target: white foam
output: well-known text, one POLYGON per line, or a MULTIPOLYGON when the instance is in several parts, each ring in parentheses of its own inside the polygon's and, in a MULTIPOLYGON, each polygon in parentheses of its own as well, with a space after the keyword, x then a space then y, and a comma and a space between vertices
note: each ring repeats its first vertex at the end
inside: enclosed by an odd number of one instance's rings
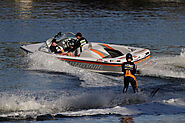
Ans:
POLYGON ((24 111, 35 110, 35 111, 39 110, 45 106, 41 104, 33 99, 30 98, 26 99, 22 97, 14 95, 8 95, 4 94, 6 95, 1 96, 0 105, 0 111, 2 112, 6 112, 4 113, 9 112, 24 111))
POLYGON ((72 110, 86 109, 90 108, 105 107, 109 105, 110 101, 114 96, 110 93, 109 96, 106 96, 107 93, 97 92, 95 93, 81 93, 80 95, 70 96, 61 95, 60 98, 57 99, 47 100, 43 98, 36 99, 36 98, 31 96, 27 97, 26 95, 22 95, 6 94, 2 94, 0 102, 0 108, 1 114, 4 113, 18 112, 16 113, 24 112, 37 112, 37 114, 55 113, 58 112, 72 110), (102 93, 100 94, 98 96, 98 93, 102 93))
POLYGON ((149 115, 154 115, 159 114, 157 115, 168 114, 177 114, 185 113, 185 102, 180 99, 168 99, 170 100, 163 100, 163 102, 154 102, 139 104, 135 105, 121 106, 117 106, 112 108, 100 109, 93 109, 85 110, 74 112, 64 112, 60 113, 60 114, 68 116, 81 116, 92 115, 109 114, 129 115, 138 115, 142 114, 149 115), (176 104, 174 106, 174 100, 175 100, 176 104))
POLYGON ((181 98, 175 98, 177 99, 172 98, 170 99, 161 101, 164 103, 177 106, 181 106, 185 107, 185 99, 181 98))
POLYGON ((0 116, 6 117, 9 116, 13 117, 15 116, 22 117, 29 116, 29 115, 33 117, 42 114, 57 114, 60 112, 72 111, 75 112, 76 110, 104 108, 111 107, 119 105, 124 105, 137 104, 141 103, 146 102, 147 99, 145 95, 131 94, 123 94, 117 95, 110 91, 104 92, 106 91, 95 91, 97 92, 89 93, 81 93, 79 96, 78 94, 73 96, 66 96, 65 94, 56 99, 52 99, 48 100, 43 97, 44 98, 36 98, 32 96, 29 96, 23 95, 5 94, 1 94, 0 107, 0 112, 1 110, 0 116))
POLYGON ((182 98, 173 98, 165 100, 157 101, 153 101, 145 95, 141 94, 115 94, 112 92, 106 92, 98 91, 94 93, 83 93, 79 95, 73 96, 66 96, 62 94, 60 98, 53 100, 47 100, 43 98, 37 99, 33 97, 21 95, 20 96, 14 95, 2 94, 0 102, 0 109, 1 113, 0 117, 16 117, 14 116, 21 117, 32 116, 33 118, 41 114, 50 114, 54 116, 58 114, 69 116, 84 116, 88 115, 90 116, 94 115, 107 114, 130 115, 137 115, 144 114, 148 115, 165 114, 174 114, 185 113, 185 100, 182 98))
POLYGON ((181 53, 179 54, 181 55, 173 56, 159 57, 155 57, 150 60, 147 64, 148 65, 143 66, 140 70, 142 75, 148 75, 164 77, 168 77, 181 78, 185 78, 185 53, 183 49, 181 53))

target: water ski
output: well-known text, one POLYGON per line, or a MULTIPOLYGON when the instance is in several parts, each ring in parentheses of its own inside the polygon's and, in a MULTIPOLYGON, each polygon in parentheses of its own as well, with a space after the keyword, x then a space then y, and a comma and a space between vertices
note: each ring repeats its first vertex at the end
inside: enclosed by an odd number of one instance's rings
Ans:
POLYGON ((160 88, 156 88, 150 93, 150 97, 154 97, 157 92, 158 92, 160 88))
MULTIPOLYGON (((153 98, 160 89, 161 88, 154 88, 149 95, 149 97, 153 98)), ((140 88, 138 88, 137 93, 138 94, 143 92, 144 91, 140 88)), ((128 92, 127 91, 127 93, 128 93, 128 92)))

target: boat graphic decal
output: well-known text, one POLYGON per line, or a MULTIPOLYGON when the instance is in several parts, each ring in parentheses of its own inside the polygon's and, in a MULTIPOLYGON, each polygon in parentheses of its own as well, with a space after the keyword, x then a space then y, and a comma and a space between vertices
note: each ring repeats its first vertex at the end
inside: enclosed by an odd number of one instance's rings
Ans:
POLYGON ((105 56, 99 51, 91 48, 90 50, 97 54, 101 57, 104 58, 105 56))
POLYGON ((114 50, 113 49, 113 48, 106 44, 102 44, 102 46, 106 47, 106 48, 114 50))

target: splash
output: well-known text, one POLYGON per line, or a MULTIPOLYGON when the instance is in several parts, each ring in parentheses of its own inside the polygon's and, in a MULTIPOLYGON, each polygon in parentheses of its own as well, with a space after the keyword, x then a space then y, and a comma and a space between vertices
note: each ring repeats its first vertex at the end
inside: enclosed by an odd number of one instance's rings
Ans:
POLYGON ((181 57, 185 57, 185 49, 182 49, 181 53, 180 54, 181 57))
POLYGON ((39 102, 35 100, 35 98, 28 97, 21 95, 16 95, 10 94, 12 95, 7 94, 3 94, 1 97, 0 104, 0 110, 1 114, 6 114, 18 112, 25 112, 26 114, 27 110, 29 113, 29 111, 33 111, 32 113, 40 111, 45 107, 45 105, 40 103, 39 102))
POLYGON ((90 71, 86 69, 82 69, 77 67, 72 66, 65 62, 60 60, 49 54, 44 53, 40 52, 35 52, 37 53, 29 54, 28 56, 26 59, 26 60, 28 64, 28 70, 37 70, 59 72, 62 74, 64 73, 67 74, 78 77, 81 81, 81 86, 84 87, 97 87, 110 86, 117 85, 120 83, 116 83, 117 80, 121 80, 121 78, 115 78, 107 76, 93 72, 90 71))
POLYGON ((141 74, 144 75, 148 75, 164 77, 182 78, 185 78, 185 50, 183 49, 181 53, 179 53, 181 54, 176 56, 160 57, 156 57, 152 59, 147 63, 148 65, 142 68, 141 69, 141 74))
POLYGON ((104 110, 105 109, 110 109, 108 108, 120 105, 118 106, 123 106, 131 104, 139 104, 145 102, 147 98, 145 98, 145 96, 134 94, 128 95, 120 94, 122 95, 117 95, 112 92, 106 92, 96 91, 98 92, 88 93, 82 93, 79 95, 70 96, 62 95, 57 99, 52 99, 48 100, 43 95, 42 98, 37 98, 33 96, 28 96, 26 95, 31 95, 24 92, 25 94, 20 95, 14 94, 8 94, 4 93, 3 95, 1 92, 0 109, 0 118, 3 117, 7 117, 11 120, 16 118, 17 119, 27 119, 29 116, 33 119, 35 119, 41 115, 49 114, 51 115, 55 114, 59 114, 61 112, 73 112, 92 109, 100 109, 104 110))

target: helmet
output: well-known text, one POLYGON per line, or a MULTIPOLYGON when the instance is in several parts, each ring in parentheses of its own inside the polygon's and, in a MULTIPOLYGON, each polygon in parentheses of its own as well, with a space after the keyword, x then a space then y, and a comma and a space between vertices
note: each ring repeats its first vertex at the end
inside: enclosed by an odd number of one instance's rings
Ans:
POLYGON ((129 53, 126 55, 126 59, 128 62, 128 58, 129 59, 133 60, 132 56, 133 55, 129 53))

